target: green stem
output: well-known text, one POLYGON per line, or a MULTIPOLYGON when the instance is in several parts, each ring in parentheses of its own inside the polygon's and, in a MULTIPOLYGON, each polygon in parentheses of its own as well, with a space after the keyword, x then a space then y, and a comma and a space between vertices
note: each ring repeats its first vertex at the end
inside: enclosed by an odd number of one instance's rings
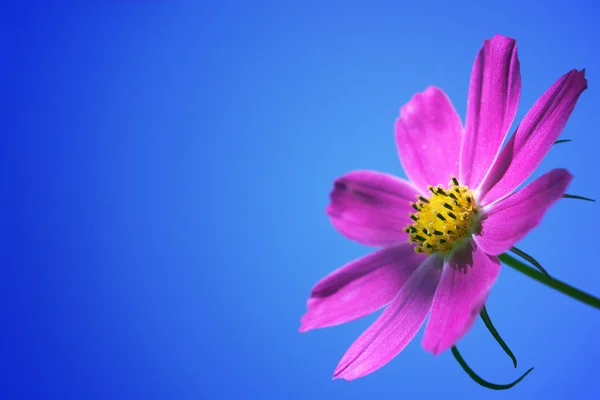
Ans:
POLYGON ((513 246, 510 250, 512 252, 518 255, 529 262, 547 277, 551 279, 551 277, 538 261, 533 258, 533 257, 519 249, 513 246))
POLYGON ((510 349, 506 343, 501 337, 492 322, 490 318, 485 304, 480 313, 480 315, 485 325, 488 329, 492 335, 505 352, 511 359, 515 369, 517 366, 517 360, 513 353, 510 349))
POLYGON ((596 200, 582 196, 567 194, 563 194, 563 198, 575 199, 588 201, 593 202, 596 200))
POLYGON ((565 283, 553 278, 549 278, 540 272, 505 253, 500 255, 499 256, 500 260, 507 265, 532 278, 568 296, 593 307, 600 310, 600 299, 592 295, 575 288, 565 283))
POLYGON ((559 140, 556 140, 554 143, 554 145, 562 143, 570 142, 572 140, 570 139, 563 139, 559 140))
POLYGON ((484 387, 489 389, 498 390, 503 390, 510 389, 524 379, 533 369, 532 367, 516 380, 511 383, 507 384, 495 384, 487 381, 482 378, 473 371, 462 357, 457 348, 454 345, 451 349, 452 354, 456 360, 463 369, 475 382, 484 387))

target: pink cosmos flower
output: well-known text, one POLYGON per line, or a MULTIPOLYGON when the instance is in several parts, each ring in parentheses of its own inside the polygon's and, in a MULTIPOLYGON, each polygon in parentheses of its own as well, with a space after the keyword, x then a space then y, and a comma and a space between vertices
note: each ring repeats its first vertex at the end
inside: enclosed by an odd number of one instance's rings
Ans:
POLYGON ((465 128, 445 93, 437 87, 430 87, 414 96, 401 110, 395 126, 396 143, 401 161, 409 181, 376 171, 353 171, 335 180, 327 213, 334 227, 349 239, 382 249, 346 264, 314 285, 307 306, 308 310, 301 320, 300 332, 339 324, 359 318, 388 305, 373 324, 352 344, 335 369, 334 378, 355 379, 375 371, 390 361, 411 341, 429 315, 422 342, 424 349, 436 355, 452 347, 470 328, 483 306, 500 270, 498 255, 508 250, 540 222, 547 209, 563 195, 572 177, 565 169, 554 169, 519 190, 515 191, 531 174, 551 147, 565 125, 580 95, 588 87, 583 71, 572 70, 561 77, 536 101, 505 146, 501 147, 515 116, 520 96, 521 79, 515 39, 498 35, 484 43, 475 60, 470 81, 465 128))

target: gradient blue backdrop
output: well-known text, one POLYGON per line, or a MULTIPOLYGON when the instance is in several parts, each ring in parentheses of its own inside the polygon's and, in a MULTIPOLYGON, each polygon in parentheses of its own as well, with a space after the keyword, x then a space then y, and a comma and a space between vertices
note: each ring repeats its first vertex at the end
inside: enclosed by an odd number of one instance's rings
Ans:
MULTIPOLYGON (((544 7, 516 0, 489 3, 434 1, 412 2, 286 1, 4 1, 0 7, 1 162, 0 399, 270 399, 553 398, 600 399, 597 382, 599 313, 506 268, 488 300, 491 317, 521 362, 516 371, 480 322, 459 344, 466 359, 484 378, 507 383, 532 365, 537 369, 511 392, 495 393, 479 387, 466 376, 448 352, 435 358, 420 348, 421 335, 385 368, 356 382, 331 381, 333 371, 343 353, 375 316, 337 327, 301 334, 297 332, 311 286, 326 273, 371 250, 344 239, 333 229, 324 213, 333 179, 349 170, 367 168, 403 175, 393 141, 393 124, 399 109, 416 92, 434 84, 444 88, 464 118, 470 68, 483 39, 501 33, 518 39, 523 81, 519 119, 547 87, 571 68, 587 68, 589 84, 561 137, 574 139, 551 150, 535 176, 556 166, 568 167, 576 177, 568 191, 600 199, 598 168, 598 116, 600 69, 598 15, 593 2, 548 3, 544 7)), ((520 244, 557 277, 599 295, 597 204, 564 199, 547 214, 543 224, 520 244)))

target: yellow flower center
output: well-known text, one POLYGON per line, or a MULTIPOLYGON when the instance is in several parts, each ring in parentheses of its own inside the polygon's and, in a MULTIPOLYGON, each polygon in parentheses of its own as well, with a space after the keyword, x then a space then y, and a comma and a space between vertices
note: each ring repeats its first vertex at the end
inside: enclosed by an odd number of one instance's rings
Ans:
POLYGON ((409 216, 414 222, 403 230, 409 234, 409 243, 416 243, 415 251, 419 253, 432 254, 436 252, 447 254, 470 237, 472 232, 478 228, 479 222, 479 215, 473 194, 466 186, 461 186, 455 177, 451 177, 451 180, 446 190, 439 185, 435 187, 427 187, 432 194, 429 198, 417 195, 418 201, 410 204, 417 212, 409 216))

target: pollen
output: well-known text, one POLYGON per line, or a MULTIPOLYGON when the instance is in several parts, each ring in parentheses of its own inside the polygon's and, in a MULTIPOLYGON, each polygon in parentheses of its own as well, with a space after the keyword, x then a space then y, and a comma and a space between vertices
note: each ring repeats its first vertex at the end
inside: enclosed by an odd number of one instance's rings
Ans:
POLYGON ((415 250, 418 253, 432 254, 438 252, 447 255, 457 246, 469 238, 479 223, 479 214, 473 194, 466 186, 461 186, 455 177, 452 177, 446 189, 440 185, 427 187, 432 195, 428 198, 419 195, 416 202, 410 204, 416 212, 410 213, 410 217, 413 222, 404 228, 405 232, 409 233, 409 243, 416 243, 415 250))

